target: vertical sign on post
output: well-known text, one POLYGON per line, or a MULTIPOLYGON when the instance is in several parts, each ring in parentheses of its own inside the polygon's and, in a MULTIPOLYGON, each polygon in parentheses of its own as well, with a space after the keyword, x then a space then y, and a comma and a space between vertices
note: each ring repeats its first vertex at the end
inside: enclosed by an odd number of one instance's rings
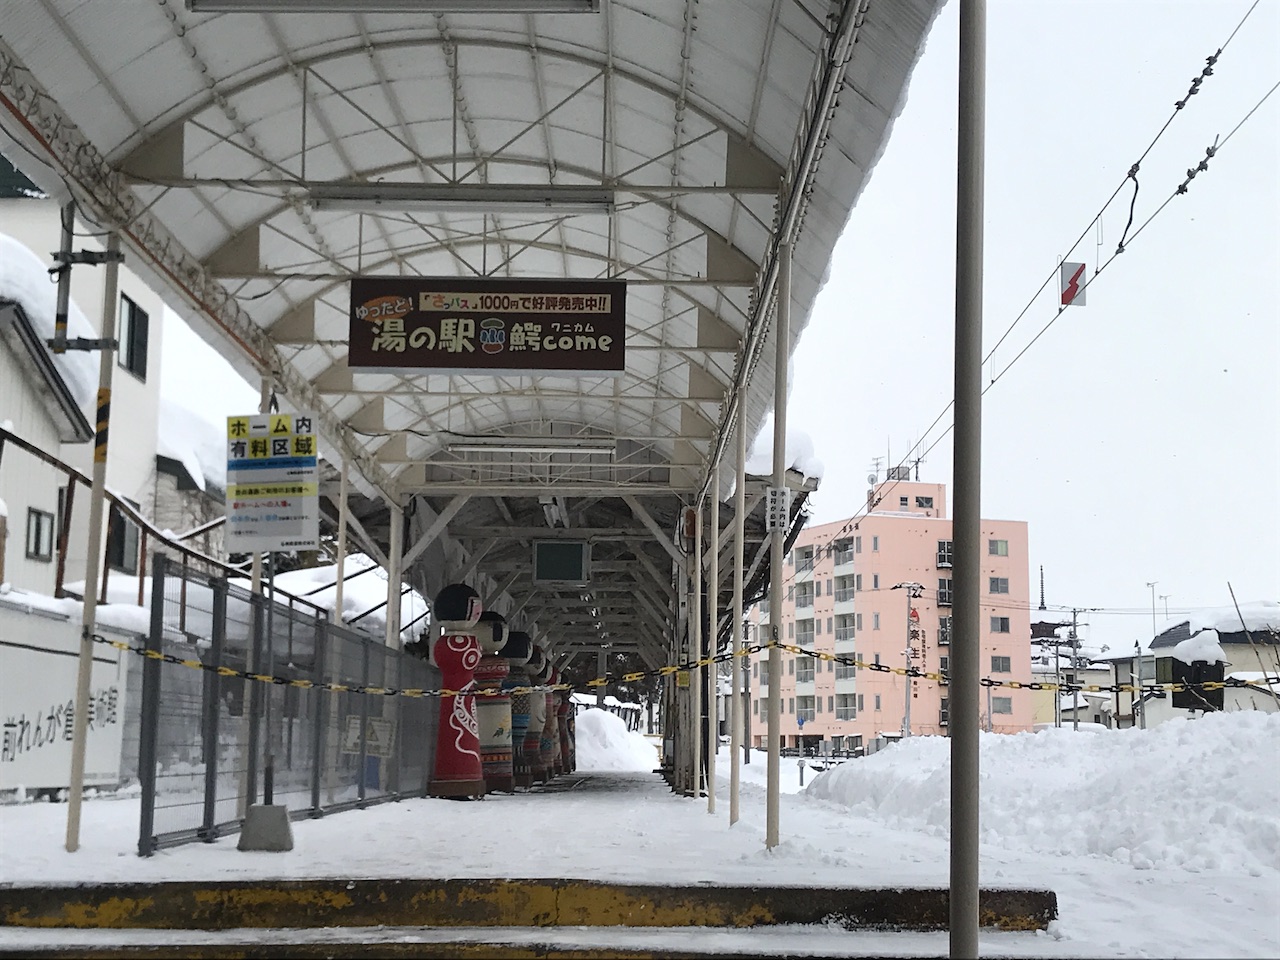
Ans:
POLYGON ((319 548, 318 453, 313 412, 228 416, 227 523, 226 549, 232 553, 269 552, 319 548))
POLYGON ((768 487, 767 491, 766 504, 766 531, 786 530, 789 523, 790 506, 792 497, 791 490, 785 487, 768 487))

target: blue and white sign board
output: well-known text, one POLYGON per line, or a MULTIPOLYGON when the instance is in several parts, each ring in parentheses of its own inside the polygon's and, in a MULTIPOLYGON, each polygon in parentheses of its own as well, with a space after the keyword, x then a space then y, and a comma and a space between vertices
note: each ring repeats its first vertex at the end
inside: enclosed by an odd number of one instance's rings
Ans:
POLYGON ((228 416, 227 425, 228 458, 226 504, 227 512, 226 550, 232 553, 244 553, 317 549, 319 545, 318 452, 313 412, 228 416))

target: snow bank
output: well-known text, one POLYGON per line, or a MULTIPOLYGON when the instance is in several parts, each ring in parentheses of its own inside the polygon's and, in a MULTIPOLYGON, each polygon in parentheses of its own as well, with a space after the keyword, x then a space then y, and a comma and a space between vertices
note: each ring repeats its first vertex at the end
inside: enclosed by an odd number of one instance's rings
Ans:
POLYGON ((593 708, 577 712, 575 723, 577 769, 584 771, 651 771, 658 766, 658 754, 655 744, 641 734, 627 730, 625 721, 608 711, 593 708))
POLYGON ((224 430, 204 415, 166 398, 161 405, 158 427, 157 450, 159 454, 180 462, 203 491, 210 486, 225 490, 227 453, 224 430))
POLYGON ((1186 664, 1193 664, 1197 662, 1214 663, 1226 663, 1228 659, 1219 642, 1217 632, 1212 630, 1204 630, 1180 642, 1173 648, 1172 656, 1186 664))
POLYGON ((1235 605, 1207 608, 1194 611, 1189 615, 1179 615, 1166 620, 1156 631, 1156 636, 1182 624, 1188 624, 1191 635, 1203 630, 1213 630, 1219 633, 1239 633, 1242 629, 1242 617, 1244 628, 1252 632, 1280 631, 1280 601, 1265 600, 1240 603, 1238 612, 1235 605))
MULTIPOLYGON (((1280 714, 1241 712, 1208 715, 1195 720, 1172 720, 1148 730, 1112 730, 1083 737, 1066 728, 1013 735, 981 735, 981 819, 983 844, 1068 856, 1095 856, 1132 864, 1139 869, 1238 870, 1256 876, 1280 866, 1280 780, 1271 768, 1280 752, 1280 714)), ((805 791, 806 797, 836 802, 860 817, 943 836, 949 832, 949 740, 939 737, 915 737, 871 756, 847 763, 818 777, 805 791)))

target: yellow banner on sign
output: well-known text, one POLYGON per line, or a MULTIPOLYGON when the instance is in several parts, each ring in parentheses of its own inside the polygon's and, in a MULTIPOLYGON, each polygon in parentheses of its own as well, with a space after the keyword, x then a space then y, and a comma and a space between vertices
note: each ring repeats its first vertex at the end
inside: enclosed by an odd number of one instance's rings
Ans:
POLYGON ((685 670, 677 671, 676 679, 678 688, 688 688, 690 685, 690 672, 685 670))
POLYGON ((292 415, 286 414, 277 414, 270 417, 270 434, 273 436, 282 436, 292 433, 292 423, 293 419, 292 415))
POLYGON ((250 429, 250 424, 248 416, 229 416, 227 419, 227 435, 229 440, 245 438, 249 435, 250 429))
POLYGON ((242 500, 264 498, 314 496, 318 496, 318 483, 309 483, 283 482, 279 483, 233 484, 228 486, 227 497, 242 500))

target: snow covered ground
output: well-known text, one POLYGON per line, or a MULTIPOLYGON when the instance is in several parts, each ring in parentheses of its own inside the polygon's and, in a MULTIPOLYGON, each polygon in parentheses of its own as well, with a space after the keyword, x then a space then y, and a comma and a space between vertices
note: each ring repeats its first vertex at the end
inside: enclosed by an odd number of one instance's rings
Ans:
MULTIPOLYGON (((167 850, 145 861, 135 857, 138 803, 133 797, 95 799, 84 806, 83 848, 73 856, 62 851, 66 807, 47 803, 0 806, 0 882, 31 884, 134 880, 335 877, 576 877, 643 882, 826 885, 947 885, 947 741, 920 737, 820 775, 806 770, 806 788, 799 789, 797 761, 784 758, 780 847, 764 850, 764 757, 757 752, 742 770, 741 821, 727 825, 728 750, 720 750, 717 814, 708 816, 706 802, 675 797, 651 770, 657 758, 653 740, 631 732, 612 714, 589 709, 578 717, 579 773, 553 791, 491 797, 472 805, 422 798, 294 824, 296 847, 290 854, 237 853, 234 839, 167 850), (464 859, 454 853, 459 836, 469 838, 464 859)), ((1076 733, 1065 730, 982 738, 983 884, 1049 887, 1058 893, 1061 917, 1046 934, 983 933, 984 954, 1063 957, 1276 957, 1280 951, 1280 714, 1236 713, 1166 723, 1154 729, 1076 733)), ((856 949, 886 955, 946 954, 946 934, 865 934, 804 927, 804 949, 836 955, 856 949)), ((86 943, 90 933, 2 929, 0 944, 86 943)), ((617 932, 609 943, 688 944, 690 932, 617 932)), ((138 932, 128 942, 163 942, 164 934, 138 932)), ((692 933, 710 947, 728 932, 692 933)), ((752 937, 785 937, 785 931, 752 931, 752 937)), ((565 931, 564 942, 590 933, 565 931)), ((423 937, 462 936, 449 930, 423 937)))

